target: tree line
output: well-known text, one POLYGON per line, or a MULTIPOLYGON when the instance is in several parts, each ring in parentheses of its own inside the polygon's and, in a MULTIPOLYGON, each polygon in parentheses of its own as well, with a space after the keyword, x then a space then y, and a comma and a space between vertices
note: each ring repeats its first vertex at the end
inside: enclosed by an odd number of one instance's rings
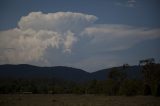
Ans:
POLYGON ((124 64, 122 69, 116 68, 112 68, 108 75, 106 80, 92 80, 84 82, 76 82, 68 81, 57 79, 10 79, 0 79, 0 93, 2 94, 15 93, 24 93, 29 94, 27 93, 38 94, 99 94, 112 96, 113 95, 124 95, 128 96, 141 95, 149 95, 160 96, 160 64, 156 63, 155 63, 153 59, 145 59, 147 60, 142 60, 138 63, 140 63, 141 70, 140 70, 143 75, 143 79, 128 79, 127 76, 126 70, 130 67, 128 64, 124 64))

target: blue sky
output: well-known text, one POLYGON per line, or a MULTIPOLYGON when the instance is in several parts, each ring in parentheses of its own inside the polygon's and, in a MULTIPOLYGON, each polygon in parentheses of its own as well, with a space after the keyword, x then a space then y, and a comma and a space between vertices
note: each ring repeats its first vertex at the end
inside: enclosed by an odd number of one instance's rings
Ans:
POLYGON ((90 72, 105 68, 122 65, 122 64, 127 63, 133 65, 137 64, 140 59, 150 58, 154 57, 158 63, 160 60, 160 47, 159 49, 160 41, 160 13, 159 15, 160 7, 160 0, 66 0, 38 0, 1 0, 0 5, 0 64, 24 64, 24 63, 43 66, 54 66, 61 65, 70 66, 83 69, 90 72))

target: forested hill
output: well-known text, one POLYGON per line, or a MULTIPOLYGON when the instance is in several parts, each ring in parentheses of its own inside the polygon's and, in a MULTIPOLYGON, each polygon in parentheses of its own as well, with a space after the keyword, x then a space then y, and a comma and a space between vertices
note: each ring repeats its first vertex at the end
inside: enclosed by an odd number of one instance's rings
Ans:
MULTIPOLYGON (((0 65, 0 78, 28 78, 26 79, 35 78, 56 78, 65 80, 76 81, 86 81, 95 79, 99 80, 103 80, 107 79, 108 75, 108 73, 113 69, 111 68, 107 69, 99 70, 95 72, 90 73, 83 70, 70 67, 61 66, 51 67, 40 67, 26 64, 14 65, 7 64, 5 65, 0 65)), ((129 79, 137 79, 142 78, 142 74, 139 66, 131 66, 126 69, 125 70, 129 79)), ((117 69, 122 70, 124 69, 121 67, 117 67, 117 69)))

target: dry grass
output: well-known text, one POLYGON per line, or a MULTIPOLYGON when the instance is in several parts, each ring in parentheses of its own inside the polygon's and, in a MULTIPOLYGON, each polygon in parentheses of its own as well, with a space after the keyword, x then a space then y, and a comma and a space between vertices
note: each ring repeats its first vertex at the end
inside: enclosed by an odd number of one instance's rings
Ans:
POLYGON ((64 95, 60 95, 40 94, 4 94, 0 94, 0 106, 160 106, 160 98, 149 96, 136 96, 132 97, 120 96, 111 96, 93 95, 70 95, 68 94, 64 95))

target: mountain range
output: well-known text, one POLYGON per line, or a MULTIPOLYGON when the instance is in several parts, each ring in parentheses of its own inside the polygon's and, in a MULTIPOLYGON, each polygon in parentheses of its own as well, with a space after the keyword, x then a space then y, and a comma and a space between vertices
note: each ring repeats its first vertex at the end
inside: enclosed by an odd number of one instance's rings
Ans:
MULTIPOLYGON (((96 71, 91 73, 84 71, 85 70, 69 67, 64 66, 46 67, 42 67, 25 64, 14 65, 8 64, 4 64, 6 65, 0 65, 0 78, 35 78, 54 78, 66 80, 73 81, 86 81, 95 79, 98 80, 104 80, 108 78, 108 74, 112 69, 113 68, 104 69, 96 71)), ((140 79, 142 78, 142 74, 139 66, 130 66, 125 70, 129 79, 140 79)), ((123 69, 123 67, 117 67, 117 69, 123 69)))

